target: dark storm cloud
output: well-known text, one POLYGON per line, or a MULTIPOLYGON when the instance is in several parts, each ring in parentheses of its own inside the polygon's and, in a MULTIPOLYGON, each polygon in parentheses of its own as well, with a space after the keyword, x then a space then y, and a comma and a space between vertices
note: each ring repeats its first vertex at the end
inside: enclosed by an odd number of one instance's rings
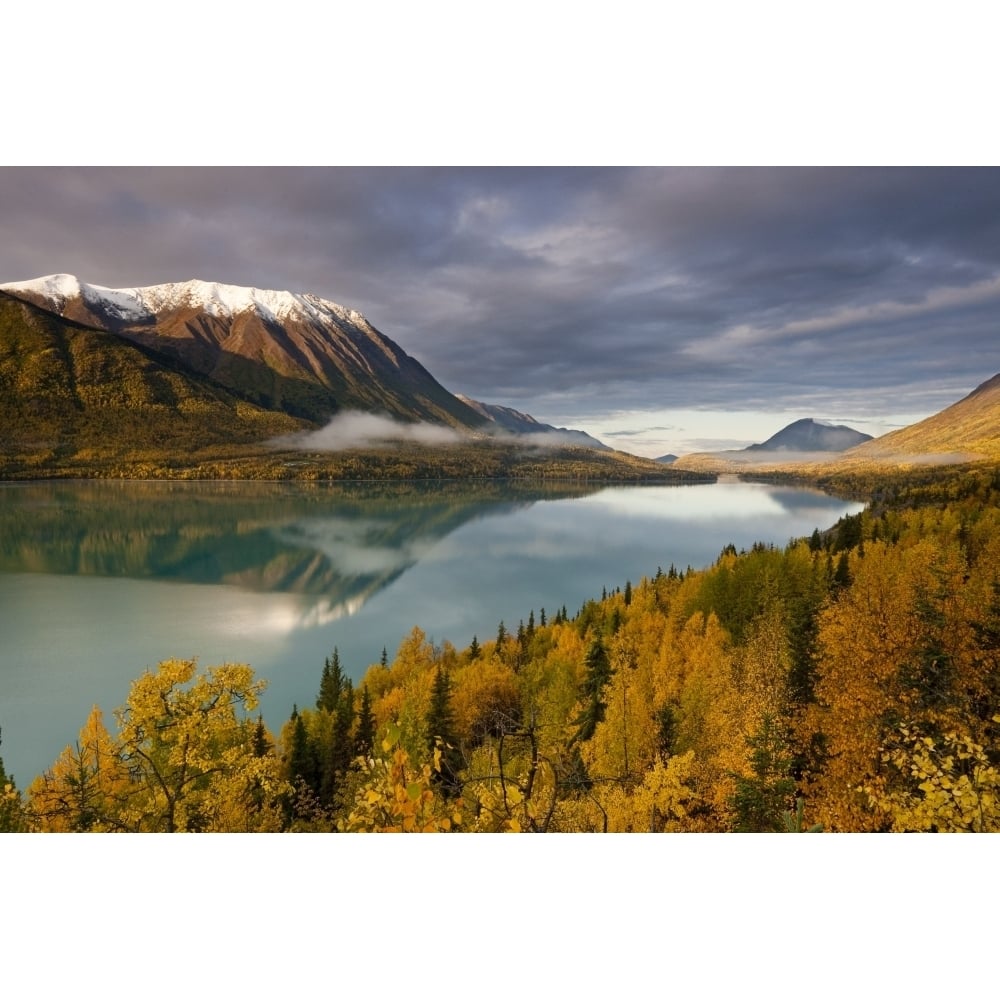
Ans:
POLYGON ((892 412, 904 396, 917 409, 931 410, 996 373, 1000 285, 1000 172, 990 169, 550 169, 246 168, 0 169, 0 281, 20 280, 62 270, 111 287, 201 278, 245 285, 315 292, 361 311, 454 391, 523 408, 537 415, 703 405, 736 409, 872 396, 867 412, 892 412))

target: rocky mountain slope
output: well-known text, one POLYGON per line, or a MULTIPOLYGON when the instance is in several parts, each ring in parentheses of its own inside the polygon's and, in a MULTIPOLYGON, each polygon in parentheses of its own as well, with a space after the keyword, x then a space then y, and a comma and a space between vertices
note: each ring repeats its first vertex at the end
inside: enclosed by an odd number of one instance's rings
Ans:
POLYGON ((202 376, 145 347, 65 319, 0 293, 0 459, 43 467, 62 456, 73 455, 94 460, 117 454, 136 458, 150 452, 190 452, 206 446, 237 445, 300 429, 304 423, 284 413, 269 411, 242 398, 207 377, 202 376))
POLYGON ((896 464, 926 464, 947 461, 971 461, 987 458, 1000 460, 1000 373, 980 385, 965 397, 941 411, 917 423, 895 431, 853 448, 841 456, 841 461, 845 464, 890 462, 896 464))
POLYGON ((83 283, 73 276, 62 274, 0 286, 0 290, 70 320, 111 333, 164 355, 262 407, 320 423, 343 410, 380 412, 405 421, 423 420, 472 430, 484 423, 483 417, 441 386, 425 368, 377 330, 359 313, 313 295, 255 289, 196 280, 137 288, 114 289, 83 283))
POLYGON ((0 288, 0 479, 71 477, 287 479, 382 479, 538 476, 592 477, 608 480, 666 479, 651 462, 604 448, 584 434, 556 438, 546 426, 521 413, 517 421, 531 433, 495 432, 515 412, 478 403, 474 408, 446 391, 417 363, 357 316, 303 297, 222 286, 154 286, 150 289, 107 290, 60 277, 0 288), (358 416, 358 409, 387 428, 402 428, 377 449, 339 440, 335 454, 312 438, 358 416), (449 432, 448 447, 434 447, 407 433, 429 429, 449 432), (341 324, 336 331, 327 326, 331 315, 341 324))

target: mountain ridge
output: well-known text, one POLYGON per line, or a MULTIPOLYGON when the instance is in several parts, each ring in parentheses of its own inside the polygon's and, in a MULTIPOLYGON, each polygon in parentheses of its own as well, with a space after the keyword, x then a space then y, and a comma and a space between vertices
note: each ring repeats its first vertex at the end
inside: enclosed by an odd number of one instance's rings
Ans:
POLYGON ((456 394, 458 398, 495 425, 498 430, 519 435, 545 435, 547 439, 557 440, 562 443, 603 450, 613 450, 599 440, 583 431, 542 423, 532 416, 510 407, 494 404, 483 403, 461 394, 456 394))
POLYGON ((311 295, 246 288, 197 280, 116 290, 82 282, 73 275, 60 274, 0 285, 0 291, 72 320, 145 346, 169 356, 264 408, 280 410, 318 424, 345 410, 380 411, 396 419, 431 422, 472 430, 483 424, 483 418, 437 382, 428 370, 367 321, 361 313, 311 295))
POLYGON ((916 464, 1000 459, 1000 372, 977 386, 965 396, 936 413, 914 424, 893 431, 851 449, 840 456, 845 464, 856 464, 868 461, 916 464))
MULTIPOLYGON (((406 378, 394 385, 399 407, 388 415, 378 399, 365 409, 390 430, 383 445, 352 444, 349 434, 331 450, 308 436, 317 429, 341 435, 340 416, 353 418, 355 411, 344 408, 329 421, 312 420, 293 399, 273 400, 257 386, 219 377, 217 366, 194 367, 164 339, 136 337, 134 328, 118 332, 61 314, 50 306, 66 303, 59 296, 40 304, 0 287, 0 479, 81 477, 255 479, 402 479, 533 476, 631 481, 662 478, 652 462, 612 450, 549 439, 545 433, 513 435, 487 433, 492 423, 425 375, 427 382, 470 417, 465 423, 443 420, 427 396, 422 411, 410 406, 406 378), (409 430, 437 423, 458 432, 447 447, 424 446, 409 430)), ((252 374, 267 366, 233 356, 228 359, 252 374)), ((425 372, 416 360, 406 359, 411 371, 425 372)), ((524 413, 523 419, 542 430, 546 427, 524 413)), ((293 382, 273 382, 282 393, 293 382)), ((693 481, 691 476, 675 475, 676 481, 693 481)))

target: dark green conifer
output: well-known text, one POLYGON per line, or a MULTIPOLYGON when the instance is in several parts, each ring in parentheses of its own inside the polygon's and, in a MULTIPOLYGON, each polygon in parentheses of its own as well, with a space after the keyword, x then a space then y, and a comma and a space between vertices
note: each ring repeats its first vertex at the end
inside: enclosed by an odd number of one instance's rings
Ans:
POLYGON ((319 775, 315 751, 302 718, 297 711, 297 706, 293 706, 292 718, 293 726, 292 738, 288 761, 288 772, 290 780, 294 783, 301 781, 310 789, 317 793, 319 789, 319 775))
POLYGON ((266 756, 271 752, 272 746, 267 734, 261 715, 259 715, 254 730, 252 745, 253 754, 257 757, 262 757, 266 756))
POLYGON ((585 675, 580 688, 580 696, 584 703, 580 712, 571 722, 578 727, 569 742, 569 746, 592 738, 598 724, 603 721, 607 706, 603 699, 603 691, 614 673, 605 647, 599 634, 593 637, 584 659, 585 675))
POLYGON ((361 699, 355 736, 355 756, 367 756, 372 752, 375 736, 375 722, 371 704, 371 700, 367 685, 362 690, 361 699))
POLYGON ((335 711, 341 699, 346 679, 341 666, 338 649, 334 647, 332 656, 325 659, 316 707, 331 712, 335 711))
POLYGON ((439 666, 436 672, 431 694, 431 701, 426 720, 428 737, 428 748, 432 751, 439 745, 442 753, 440 772, 435 772, 436 780, 440 783, 445 794, 450 795, 457 794, 460 788, 457 776, 462 764, 461 754, 458 749, 451 703, 451 685, 447 671, 439 666))

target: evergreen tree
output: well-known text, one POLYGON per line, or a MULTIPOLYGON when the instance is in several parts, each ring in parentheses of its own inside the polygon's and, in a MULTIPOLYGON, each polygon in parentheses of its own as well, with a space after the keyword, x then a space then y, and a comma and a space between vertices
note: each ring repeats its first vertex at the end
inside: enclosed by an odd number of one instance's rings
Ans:
POLYGON ((470 660, 475 660, 479 658, 481 651, 476 634, 474 635, 469 647, 469 654, 470 660))
POLYGON ((297 706, 293 705, 292 717, 293 729, 292 741, 288 756, 288 776, 293 783, 302 782, 315 793, 319 791, 319 777, 315 749, 310 739, 301 715, 297 712, 297 706))
POLYGON ((593 783, 588 773, 580 751, 579 746, 573 746, 570 754, 559 777, 559 785, 573 793, 587 791, 593 787, 593 783))
POLYGON ((546 620, 546 615, 544 607, 540 608, 540 616, 539 621, 540 627, 545 627, 547 623, 546 620))
POLYGON ((255 726, 252 744, 253 754, 256 757, 265 757, 271 752, 272 746, 262 719, 262 715, 259 715, 255 726))
POLYGON ((627 579, 624 592, 624 603, 626 607, 630 606, 632 599, 632 586, 630 580, 627 579))
POLYGON ((368 687, 364 686, 362 690, 360 707, 355 735, 355 755, 367 757, 372 752, 375 736, 375 719, 372 711, 371 700, 368 687))
POLYGON ((451 684, 447 671, 439 666, 436 672, 431 694, 431 701, 426 720, 428 739, 428 748, 432 751, 440 744, 441 754, 441 771, 434 773, 446 795, 453 795, 461 791, 457 776, 462 764, 462 757, 457 747, 454 718, 451 705, 451 684))
POLYGON ((845 587, 851 584, 851 577, 847 551, 841 551, 833 577, 833 582, 836 587, 845 587))
POLYGON ((784 815, 793 808, 796 783, 790 776, 791 761, 788 755, 787 737, 771 717, 766 715, 758 732, 746 740, 752 751, 751 762, 753 777, 735 776, 737 789, 730 802, 735 812, 735 831, 740 832, 781 832, 785 827, 784 815))
POLYGON ((571 722, 578 727, 568 744, 571 746, 579 741, 586 741, 592 738, 598 724, 603 721, 607 705, 602 699, 604 690, 611 679, 613 672, 608 655, 599 633, 591 641, 584 659, 585 675, 580 688, 580 696, 584 703, 581 711, 571 722))
POLYGON ((350 735, 354 720, 354 694, 352 681, 348 678, 342 687, 341 695, 333 712, 333 721, 331 755, 330 764, 334 777, 333 785, 348 770, 353 756, 354 745, 350 735))
POLYGON ((331 712, 335 712, 341 699, 346 679, 341 666, 338 649, 334 647, 332 657, 327 657, 324 662, 319 692, 316 703, 316 707, 331 712))
POLYGON ((384 668, 388 666, 388 661, 387 650, 384 646, 380 658, 380 665, 384 668))
POLYGON ((497 652, 499 653, 507 637, 507 632, 503 620, 499 622, 496 641, 497 652))

